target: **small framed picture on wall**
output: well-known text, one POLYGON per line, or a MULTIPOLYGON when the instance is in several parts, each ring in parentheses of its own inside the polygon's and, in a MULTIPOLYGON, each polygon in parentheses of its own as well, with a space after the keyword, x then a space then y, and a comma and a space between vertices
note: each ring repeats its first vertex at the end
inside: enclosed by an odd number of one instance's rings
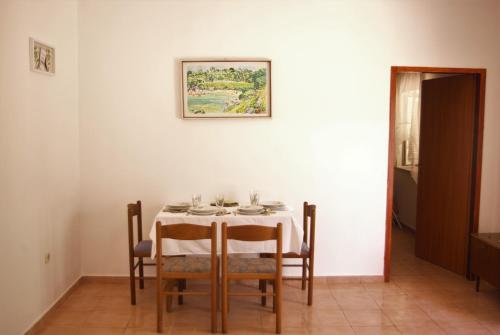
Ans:
POLYGON ((55 48, 34 39, 30 37, 29 41, 30 63, 30 70, 34 72, 50 75, 55 75, 55 48))

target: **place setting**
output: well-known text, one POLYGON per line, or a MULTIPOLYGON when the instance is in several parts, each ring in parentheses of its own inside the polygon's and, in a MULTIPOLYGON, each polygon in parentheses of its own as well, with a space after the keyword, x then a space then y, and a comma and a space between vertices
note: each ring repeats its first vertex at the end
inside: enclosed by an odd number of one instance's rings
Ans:
POLYGON ((192 194, 192 202, 182 201, 167 203, 163 209, 163 212, 174 213, 185 213, 186 216, 192 215, 197 216, 221 216, 233 214, 233 215, 254 216, 261 215, 268 216, 274 214, 279 211, 288 211, 289 209, 283 201, 273 201, 269 200, 260 202, 260 194, 256 191, 253 190, 249 192, 250 205, 239 205, 238 201, 230 200, 225 200, 225 196, 221 193, 216 195, 214 201, 207 205, 202 203, 202 196, 198 193, 192 194))
MULTIPOLYGON (((220 216, 230 214, 230 213, 225 207, 224 195, 220 194, 216 195, 215 202, 209 205, 205 205, 201 203, 202 199, 201 194, 197 193, 192 195, 192 203, 186 202, 175 202, 169 203, 164 207, 163 212, 176 213, 185 213, 186 215, 205 216, 214 216, 212 215, 220 216)), ((228 205, 232 204, 233 206, 238 204, 237 202, 231 201, 228 205)))

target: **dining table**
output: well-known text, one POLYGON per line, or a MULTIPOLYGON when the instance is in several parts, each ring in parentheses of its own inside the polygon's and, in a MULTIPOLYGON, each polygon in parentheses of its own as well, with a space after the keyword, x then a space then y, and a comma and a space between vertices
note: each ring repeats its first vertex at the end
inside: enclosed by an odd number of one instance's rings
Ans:
MULTIPOLYGON (((217 253, 221 254, 221 227, 223 222, 226 222, 228 226, 249 225, 258 225, 272 227, 276 227, 278 223, 282 223, 282 253, 294 252, 300 254, 304 233, 302 225, 296 219, 293 211, 289 208, 286 210, 279 210, 253 215, 245 215, 238 213, 237 207, 233 207, 225 208, 225 215, 195 215, 183 212, 169 212, 165 207, 156 214, 149 236, 152 241, 151 259, 154 259, 156 255, 156 222, 160 222, 161 225, 184 224, 193 224, 209 226, 214 222, 217 224, 217 253)), ((162 250, 164 256, 187 255, 197 255, 210 254, 211 250, 211 244, 210 240, 176 240, 167 238, 162 240, 162 250)), ((252 242, 233 240, 228 240, 228 253, 233 254, 245 254, 276 253, 276 241, 264 241, 252 242)))

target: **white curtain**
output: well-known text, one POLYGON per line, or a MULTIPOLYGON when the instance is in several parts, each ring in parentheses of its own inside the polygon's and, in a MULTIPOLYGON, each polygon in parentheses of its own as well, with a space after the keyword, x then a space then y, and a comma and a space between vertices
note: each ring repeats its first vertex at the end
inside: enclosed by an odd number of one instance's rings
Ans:
POLYGON ((401 167, 406 167, 412 171, 412 175, 416 178, 417 173, 419 146, 420 118, 420 93, 422 78, 422 74, 418 73, 399 73, 397 80, 397 89, 395 129, 396 159, 396 166, 401 167))

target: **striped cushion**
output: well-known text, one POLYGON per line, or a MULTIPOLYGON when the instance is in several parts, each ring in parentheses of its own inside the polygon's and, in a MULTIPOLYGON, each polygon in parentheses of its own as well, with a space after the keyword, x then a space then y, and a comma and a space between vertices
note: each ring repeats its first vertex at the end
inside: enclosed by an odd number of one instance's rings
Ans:
POLYGON ((164 260, 164 271, 169 272, 210 272, 211 268, 211 257, 193 256, 188 256, 186 257, 169 257, 164 260))
POLYGON ((228 272, 239 273, 272 273, 276 272, 276 260, 272 258, 249 258, 229 257, 228 262, 228 272))

